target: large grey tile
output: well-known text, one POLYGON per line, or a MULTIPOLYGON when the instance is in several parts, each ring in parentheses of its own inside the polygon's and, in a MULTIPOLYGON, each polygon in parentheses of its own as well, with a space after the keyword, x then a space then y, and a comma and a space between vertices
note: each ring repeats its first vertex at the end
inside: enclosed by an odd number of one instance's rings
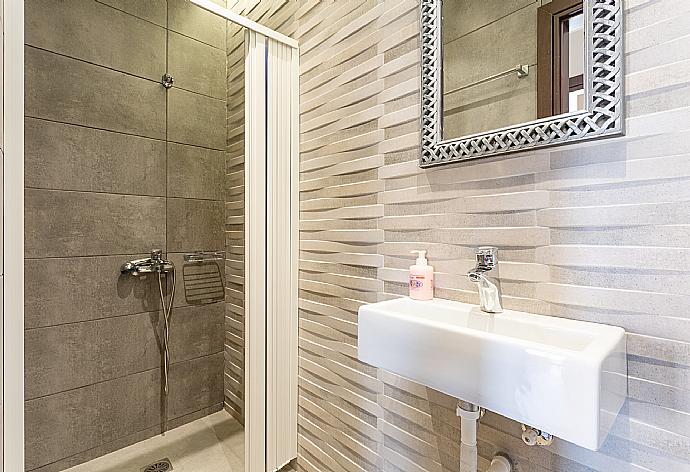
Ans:
POLYGON ((33 46, 157 81, 165 73, 166 63, 166 33, 164 28, 92 0, 26 0, 26 44, 33 46))
POLYGON ((221 150, 225 149, 226 130, 225 117, 225 101, 178 89, 173 88, 168 91, 168 139, 173 142, 193 145, 221 150))
POLYGON ((168 147, 168 196, 173 197, 205 199, 219 200, 223 199, 225 182, 225 165, 224 152, 193 146, 170 143, 168 147))
POLYGON ((509 15, 531 4, 537 6, 541 0, 443 0, 443 40, 444 44, 460 37, 509 15))
POLYGON ((26 259, 25 264, 25 328, 34 328, 158 310, 160 306, 157 282, 153 277, 137 278, 121 275, 119 268, 127 260, 144 257, 145 254, 133 255, 84 257, 38 259, 26 259))
POLYGON ((25 338, 25 394, 27 399, 48 395, 159 367, 162 359, 158 345, 159 319, 157 312, 110 318, 27 330, 25 338))
POLYGON ((224 206, 223 202, 215 201, 169 198, 167 202, 168 225, 167 237, 168 251, 173 252, 208 251, 224 250, 224 237, 223 230, 224 206))
POLYGON ((168 71, 175 79, 175 85, 181 88, 225 100, 226 90, 226 56, 225 51, 188 37, 170 31, 168 46, 168 71))
MULTIPOLYGON (((161 339, 164 325, 161 312, 155 312, 109 318, 27 330, 25 342, 26 381, 25 394, 27 399, 48 395, 160 367, 162 358, 161 339)), ((221 352, 223 348, 223 332, 224 316, 222 303, 197 307, 174 308, 170 323, 170 345, 171 361, 174 363, 221 352)))
POLYGON ((504 78, 450 94, 444 96, 444 108, 443 129, 444 139, 451 139, 531 121, 537 119, 536 99, 536 72, 523 79, 518 80, 512 76, 504 78))
MULTIPOLYGON (((444 91, 450 91, 514 67, 518 64, 535 65, 537 61, 536 40, 536 27, 537 19, 536 6, 523 9, 508 17, 503 18, 444 46, 443 59, 444 91)), ((519 80, 515 74, 514 80, 519 80)))
POLYGON ((171 362, 175 363, 195 358, 223 352, 224 332, 224 307, 221 302, 207 305, 174 308, 171 318, 170 331, 170 348, 171 362))
POLYGON ((27 470, 31 470, 142 430, 160 423, 161 417, 160 371, 157 369, 125 377, 25 402, 26 428, 26 462, 27 470))
POLYGON ((156 197, 147 197, 31 189, 25 191, 25 255, 30 258, 142 253, 157 247, 164 247, 165 237, 165 199, 156 197))
POLYGON ((25 182, 27 187, 163 196, 165 195, 165 159, 166 155, 165 142, 151 139, 31 118, 26 118, 25 123, 25 182))
POLYGON ((158 83, 27 46, 25 61, 26 78, 25 87, 26 96, 25 109, 28 116, 116 131, 161 139, 165 139, 165 89, 158 83))
POLYGON ((207 407, 222 402, 224 397, 223 390, 223 372, 224 356, 222 352, 213 355, 194 359, 172 365, 170 371, 170 385, 171 391, 168 405, 169 417, 178 417, 207 407))
MULTIPOLYGON (((168 9, 169 29, 204 42, 218 48, 223 49, 225 42, 225 31, 227 21, 216 15, 200 8, 187 0, 168 0, 168 9)), ((217 1, 220 5, 223 3, 217 1)))
POLYGON ((159 25, 165 27, 167 23, 167 4, 166 0, 148 0, 144 1, 140 0, 97 0, 101 3, 106 4, 118 9, 159 25))

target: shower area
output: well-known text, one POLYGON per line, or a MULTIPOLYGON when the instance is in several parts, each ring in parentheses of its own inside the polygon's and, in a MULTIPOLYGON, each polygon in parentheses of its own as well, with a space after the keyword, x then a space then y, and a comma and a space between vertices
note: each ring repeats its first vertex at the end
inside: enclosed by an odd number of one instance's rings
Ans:
MULTIPOLYGON (((253 99, 245 88, 246 29, 212 11, 215 6, 241 11, 253 7, 249 2, 217 0, 203 8, 189 0, 25 0, 25 71, 24 352, 25 470, 41 472, 164 472, 168 470, 195 472, 233 472, 245 470, 246 378, 247 339, 245 232, 246 99, 253 99)), ((264 224, 271 227, 270 203, 264 204, 264 224)))

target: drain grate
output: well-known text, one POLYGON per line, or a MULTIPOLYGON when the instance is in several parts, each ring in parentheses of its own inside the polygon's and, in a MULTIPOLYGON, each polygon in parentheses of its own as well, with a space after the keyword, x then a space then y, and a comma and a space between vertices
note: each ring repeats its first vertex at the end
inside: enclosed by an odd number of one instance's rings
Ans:
POLYGON ((170 460, 166 458, 164 458, 142 468, 140 472, 168 472, 173 470, 172 464, 170 460))

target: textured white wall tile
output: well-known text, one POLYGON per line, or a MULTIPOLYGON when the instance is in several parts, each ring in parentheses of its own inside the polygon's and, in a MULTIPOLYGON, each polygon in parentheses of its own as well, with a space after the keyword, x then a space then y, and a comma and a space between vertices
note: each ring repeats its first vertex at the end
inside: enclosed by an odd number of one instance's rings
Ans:
MULTIPOLYGON (((523 472, 685 472, 689 471, 690 405, 690 294, 690 212, 690 82, 687 63, 690 59, 690 3, 684 0, 626 0, 626 53, 629 114, 626 137, 488 159, 426 170, 418 168, 419 73, 418 0, 301 0, 297 2, 261 2, 262 21, 298 38, 302 46, 301 184, 300 305, 301 329, 299 470, 325 472, 358 471, 457 471, 459 431, 452 398, 356 361, 357 308, 363 303, 404 296, 411 249, 426 249, 437 270, 437 296, 476 303, 477 293, 462 275, 472 263, 475 246, 493 244, 500 246, 506 306, 550 315, 618 325, 628 330, 630 398, 601 452, 592 452, 558 440, 550 448, 527 448, 519 438, 519 424, 490 413, 483 419, 479 434, 481 465, 498 449, 512 454, 523 472)), ((229 144, 228 166, 242 166, 240 122, 229 144)), ((230 224, 240 215, 229 210, 230 224)))

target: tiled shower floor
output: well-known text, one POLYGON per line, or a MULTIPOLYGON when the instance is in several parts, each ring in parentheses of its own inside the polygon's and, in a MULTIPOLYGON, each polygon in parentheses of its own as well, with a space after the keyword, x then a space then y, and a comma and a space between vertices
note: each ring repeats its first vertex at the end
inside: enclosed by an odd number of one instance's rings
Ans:
POLYGON ((160 435, 146 440, 69 469, 64 472, 140 472, 141 468, 164 458, 170 459, 173 466, 173 472, 244 472, 244 432, 242 426, 225 411, 220 411, 167 432, 164 436, 160 435))

